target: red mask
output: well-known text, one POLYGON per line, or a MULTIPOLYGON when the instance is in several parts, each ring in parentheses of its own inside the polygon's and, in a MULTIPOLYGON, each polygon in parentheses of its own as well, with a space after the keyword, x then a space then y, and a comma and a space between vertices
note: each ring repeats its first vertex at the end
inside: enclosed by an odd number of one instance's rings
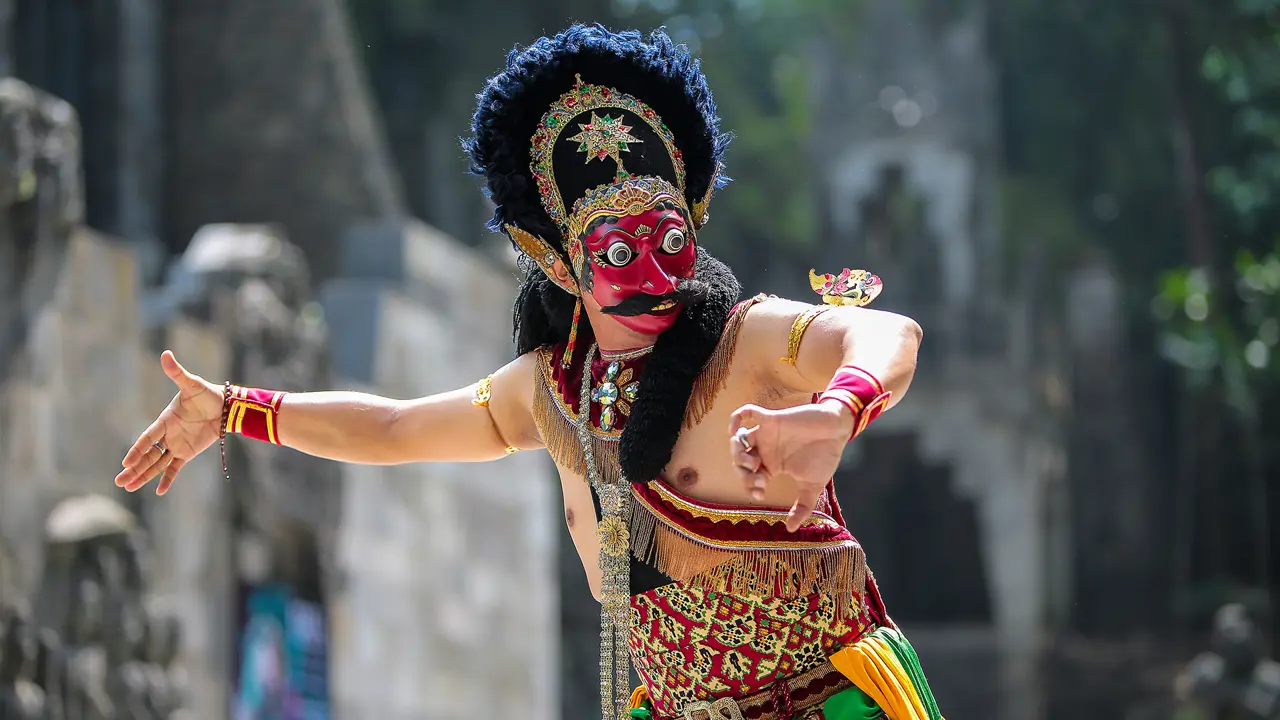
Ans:
POLYGON ((590 224, 583 237, 585 257, 580 276, 581 287, 595 299, 605 313, 633 331, 656 336, 673 325, 682 307, 675 299, 676 280, 693 277, 696 254, 692 233, 681 210, 669 207, 675 203, 660 203, 659 207, 634 215, 614 216, 590 224))

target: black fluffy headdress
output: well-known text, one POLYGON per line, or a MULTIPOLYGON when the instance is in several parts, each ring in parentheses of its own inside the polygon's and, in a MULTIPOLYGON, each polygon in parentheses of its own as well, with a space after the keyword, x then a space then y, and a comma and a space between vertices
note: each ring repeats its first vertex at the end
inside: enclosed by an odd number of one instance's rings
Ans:
POLYGON ((550 38, 540 38, 528 47, 511 51, 504 70, 489 80, 480 93, 472 124, 472 136, 464 141, 472 172, 485 178, 488 194, 496 206, 489 228, 500 232, 505 224, 513 224, 554 244, 562 253, 566 250, 559 229, 546 213, 530 171, 532 139, 544 114, 578 80, 606 86, 637 97, 654 110, 670 129, 683 156, 686 176, 686 201, 690 207, 705 195, 712 184, 724 185, 728 180, 717 172, 729 136, 721 132, 714 102, 698 60, 661 30, 653 32, 647 39, 635 31, 613 33, 599 25, 576 25, 550 38))
MULTIPOLYGON (((668 132, 683 163, 684 200, 688 208, 703 206, 715 188, 729 182, 721 171, 721 158, 730 136, 720 131, 714 103, 698 61, 661 30, 644 37, 638 31, 612 32, 599 25, 578 25, 510 53, 504 70, 489 80, 479 95, 470 138, 464 141, 472 172, 485 178, 487 193, 496 206, 489 228, 510 233, 508 225, 542 239, 563 261, 569 258, 561 226, 548 214, 531 168, 533 139, 549 109, 580 82, 604 87, 636 98, 661 118, 660 134, 668 132)), ((641 482, 657 476, 669 461, 696 378, 716 347, 722 328, 741 290, 730 270, 699 246, 695 278, 708 286, 703 301, 685 307, 675 325, 660 337, 641 377, 641 391, 620 442, 621 466, 628 477, 641 482)), ((514 336, 518 355, 567 339, 576 299, 549 279, 539 266, 525 258, 525 274, 514 308, 514 336)), ((626 148, 627 171, 671 179, 672 169, 665 153, 655 152, 642 119, 628 114, 623 121, 636 129, 637 149, 626 148)), ((569 173, 556 164, 556 190, 568 204, 596 185, 611 182, 604 163, 580 163, 569 173)))

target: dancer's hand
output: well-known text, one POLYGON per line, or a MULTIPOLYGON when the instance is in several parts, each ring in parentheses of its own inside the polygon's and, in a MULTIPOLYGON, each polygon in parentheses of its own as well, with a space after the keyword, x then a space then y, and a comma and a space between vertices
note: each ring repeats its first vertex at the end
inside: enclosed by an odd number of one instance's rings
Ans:
POLYGON ((162 369, 178 388, 178 393, 158 417, 141 435, 128 452, 122 462, 124 468, 115 478, 116 485, 132 492, 141 488, 158 474, 162 476, 156 492, 160 495, 166 493, 184 464, 218 440, 223 406, 223 389, 189 372, 179 364, 172 352, 166 350, 161 357, 162 369))
POLYGON ((779 410, 769 410, 753 405, 745 405, 732 414, 730 425, 730 450, 734 466, 752 497, 758 500, 764 497, 766 484, 776 476, 783 475, 793 478, 797 496, 786 522, 789 531, 794 532, 808 518, 839 464, 843 450, 852 434, 853 426, 852 413, 839 403, 826 402, 779 410))

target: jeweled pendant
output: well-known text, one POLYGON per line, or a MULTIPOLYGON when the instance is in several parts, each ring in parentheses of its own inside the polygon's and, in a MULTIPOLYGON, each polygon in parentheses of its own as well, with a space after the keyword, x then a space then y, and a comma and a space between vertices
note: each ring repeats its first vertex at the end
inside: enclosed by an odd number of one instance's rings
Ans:
POLYGON ((616 414, 612 406, 606 406, 603 410, 600 417, 600 426, 603 431, 611 431, 615 425, 616 419, 616 414))
POLYGON ((617 401, 619 396, 619 392, 615 383, 607 382, 593 390, 593 401, 606 406, 611 405, 617 401))

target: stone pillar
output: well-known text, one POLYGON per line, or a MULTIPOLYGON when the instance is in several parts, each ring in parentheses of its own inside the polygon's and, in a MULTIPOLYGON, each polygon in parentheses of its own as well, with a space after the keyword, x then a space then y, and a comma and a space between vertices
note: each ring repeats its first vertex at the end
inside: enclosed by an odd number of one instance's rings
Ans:
POLYGON ((1026 447, 1028 439, 1014 428, 989 427, 980 433, 962 467, 964 472, 980 475, 984 484, 978 498, 988 564, 997 646, 1000 650, 998 680, 999 701, 995 717, 1001 720, 1037 720, 1044 717, 1041 660, 1045 597, 1042 477, 1029 466, 1026 447))
POLYGON ((110 482, 123 454, 142 427, 139 364, 141 341, 136 309, 137 279, 129 248, 83 230, 72 239, 65 264, 60 271, 54 301, 34 313, 27 342, 3 388, 0 445, 0 527, 14 542, 18 565, 17 581, 24 596, 34 591, 41 560, 39 544, 45 516, 56 502, 72 494, 118 492, 110 482))
POLYGON ((165 146, 162 140, 161 61, 162 28, 159 0, 118 0, 118 98, 121 120, 117 126, 117 160, 114 169, 118 184, 114 216, 118 222, 112 231, 139 244, 146 276, 159 272, 164 251, 160 245, 161 230, 162 176, 165 146))
MULTIPOLYGON (((555 487, 543 454, 530 451, 488 464, 439 464, 392 467, 345 466, 336 564, 342 581, 333 601, 333 696, 338 717, 418 718, 517 717, 541 720, 558 716, 556 589, 555 487)), ((330 281, 321 292, 339 384, 403 398, 455 389, 472 383, 511 360, 509 303, 516 284, 472 252, 425 225, 409 221, 369 223, 354 228, 345 236, 341 279, 330 281)))
POLYGON ((166 76, 167 176, 168 237, 189 239, 201 225, 226 222, 279 222, 307 254, 316 278, 327 279, 335 273, 341 230, 359 218, 400 216, 404 209, 397 175, 386 151, 380 120, 372 102, 341 0, 294 0, 290 2, 263 2, 259 0, 184 0, 166 5, 166 46, 180 50, 169 54, 166 76))

